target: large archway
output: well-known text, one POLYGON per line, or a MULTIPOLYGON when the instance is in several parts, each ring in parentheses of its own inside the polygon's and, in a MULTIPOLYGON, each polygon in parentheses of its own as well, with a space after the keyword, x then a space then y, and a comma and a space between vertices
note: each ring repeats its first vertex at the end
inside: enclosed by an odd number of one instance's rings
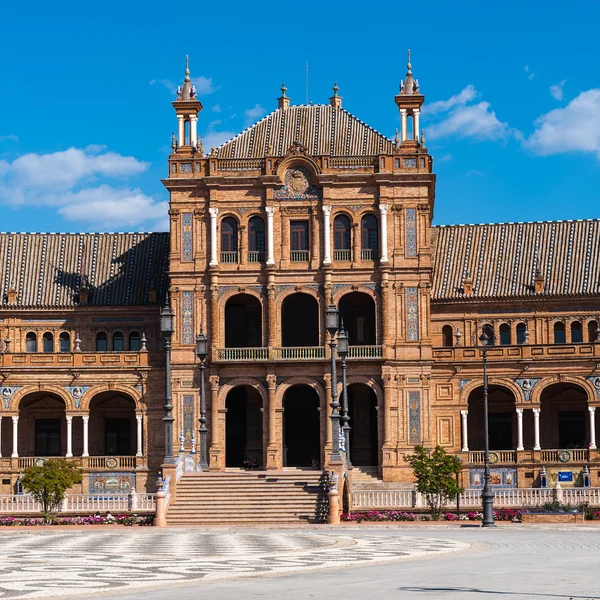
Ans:
POLYGON ((350 456, 352 464, 359 466, 378 466, 378 431, 377 408, 377 398, 374 391, 367 384, 356 383, 348 386, 348 402, 350 422, 350 456))
POLYGON ((236 294, 227 300, 225 307, 225 347, 230 348, 237 348, 258 347, 262 347, 262 309, 260 301, 255 297, 249 294, 236 294))
POLYGON ((341 297, 339 301, 339 310, 349 337, 349 344, 353 346, 360 345, 376 345, 376 316, 375 303, 372 297, 365 293, 361 292, 351 292, 341 297))
POLYGON ((319 346, 319 309, 317 300, 309 294, 299 292, 290 295, 285 298, 282 305, 282 346, 287 347, 319 346))
MULTIPOLYGON (((509 389, 501 386, 491 385, 488 389, 488 400, 489 444, 490 450, 512 450, 517 448, 517 429, 515 403, 515 397, 509 389)), ((468 442, 470 450, 481 451, 485 449, 483 386, 474 389, 470 394, 468 401, 468 442)))
POLYGON ((263 468, 263 450, 262 399, 260 393, 255 389, 249 386, 238 386, 229 391, 226 400, 226 467, 242 467, 247 463, 263 468))
POLYGON ((89 430, 89 455, 94 456, 131 456, 135 454, 137 442, 137 438, 135 412, 136 408, 134 400, 126 395, 118 392, 108 391, 96 395, 91 399, 89 411, 90 415, 89 430))
POLYGON ((67 447, 66 440, 66 408, 64 400, 55 394, 44 392, 37 392, 25 396, 21 400, 19 406, 18 439, 18 452, 20 456, 39 456, 43 457, 60 456, 65 456, 67 447))
POLYGON ((587 406, 587 392, 581 387, 572 383, 555 383, 542 390, 540 398, 540 437, 541 447, 547 449, 563 449, 588 448, 589 440, 589 420, 587 406))
POLYGON ((310 467, 321 462, 320 441, 320 405, 318 393, 308 385, 300 384, 291 387, 285 392, 283 400, 284 413, 283 444, 284 466, 295 467, 310 467))

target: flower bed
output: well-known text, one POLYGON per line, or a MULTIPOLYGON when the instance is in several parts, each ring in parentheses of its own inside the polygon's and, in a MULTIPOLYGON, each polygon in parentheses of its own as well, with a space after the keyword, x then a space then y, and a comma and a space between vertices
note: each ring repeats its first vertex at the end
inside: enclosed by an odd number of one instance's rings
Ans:
MULTIPOLYGON (((341 521, 348 522, 398 522, 431 521, 431 517, 426 514, 419 514, 400 511, 369 511, 367 512, 359 512, 341 515, 341 521)), ((481 521, 483 518, 483 513, 476 511, 458 514, 450 512, 443 514, 441 520, 450 521, 481 521)), ((503 509, 494 511, 494 519, 497 521, 521 522, 522 514, 520 510, 503 509)))
POLYGON ((112 519, 108 519, 103 516, 98 516, 93 515, 87 516, 64 517, 54 516, 46 520, 41 517, 0 517, 0 526, 53 526, 58 525, 62 526, 79 525, 124 525, 131 526, 135 524, 142 526, 152 525, 154 520, 154 515, 146 515, 142 516, 132 515, 114 515, 112 519))
POLYGON ((389 522, 412 521, 421 520, 421 515, 400 511, 370 511, 366 512, 358 512, 340 515, 341 521, 352 522, 389 522))

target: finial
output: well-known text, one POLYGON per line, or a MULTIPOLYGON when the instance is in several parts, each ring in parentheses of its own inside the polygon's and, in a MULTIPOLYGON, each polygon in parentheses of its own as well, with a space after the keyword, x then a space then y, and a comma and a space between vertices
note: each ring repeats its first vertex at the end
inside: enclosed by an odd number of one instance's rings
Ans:
POLYGON ((337 82, 335 82, 333 88, 334 96, 337 96, 338 94, 339 88, 337 84, 337 82))
POLYGON ((394 144, 397 146, 399 143, 399 132, 397 128, 396 127, 395 133, 394 144))
POLYGON ((282 97, 284 98, 286 97, 287 87, 286 88, 285 83, 282 83, 281 89, 280 87, 282 93, 282 97))
POLYGON ((421 137, 420 142, 423 147, 425 144, 425 142, 424 129, 421 129, 421 137))
POLYGON ((189 57, 190 56, 186 55, 186 64, 185 77, 185 81, 190 81, 190 76, 189 78, 190 73, 189 68, 189 57))
POLYGON ((171 146, 173 150, 176 150, 177 146, 175 135, 175 133, 172 133, 171 146))
POLYGON ((412 68, 411 61, 411 52, 409 48, 408 51, 408 59, 407 68, 409 73, 410 73, 412 68))

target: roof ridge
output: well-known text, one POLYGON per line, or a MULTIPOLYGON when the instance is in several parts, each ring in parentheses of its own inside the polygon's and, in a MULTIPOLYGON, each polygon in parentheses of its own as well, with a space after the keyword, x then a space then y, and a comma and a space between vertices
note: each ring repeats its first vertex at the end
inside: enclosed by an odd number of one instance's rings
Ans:
POLYGON ((477 227, 501 225, 512 225, 535 224, 573 223, 574 222, 600 222, 600 218, 591 219, 567 219, 549 220, 527 221, 505 222, 479 223, 469 223, 447 224, 432 225, 433 228, 442 229, 446 228, 469 227, 477 227))

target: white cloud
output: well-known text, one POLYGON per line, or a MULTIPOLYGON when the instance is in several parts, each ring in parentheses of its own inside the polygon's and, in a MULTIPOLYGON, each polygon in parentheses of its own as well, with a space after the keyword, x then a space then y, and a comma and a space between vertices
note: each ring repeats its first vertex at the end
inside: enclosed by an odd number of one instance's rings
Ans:
POLYGON ((446 112, 455 106, 464 105, 474 99, 478 95, 473 85, 469 84, 459 93, 446 100, 437 101, 423 107, 424 114, 431 115, 446 112))
POLYGON ((261 117, 266 114, 267 110, 258 104, 257 103, 254 107, 249 109, 244 112, 244 118, 245 126, 248 126, 252 124, 256 121, 261 117))
POLYGON ((17 142, 19 139, 17 135, 11 134, 7 134, 9 135, 4 135, 0 136, 0 142, 5 141, 13 141, 17 142))
POLYGON ((208 153, 212 147, 218 147, 229 140, 236 135, 236 132, 230 131, 208 131, 202 138, 205 153, 208 153))
POLYGON ((550 88, 550 93, 552 97, 559 101, 564 99, 564 86, 567 80, 563 80, 558 84, 552 85, 550 88))
POLYGON ((211 110, 214 112, 219 113, 222 111, 222 110, 219 104, 217 104, 213 106, 211 110))
POLYGON ((555 109, 539 117, 535 122, 535 132, 526 140, 525 145, 534 152, 541 155, 547 155, 571 152, 589 152, 596 153, 600 161, 600 89, 592 89, 581 93, 564 107, 555 109))
POLYGON ((472 176, 483 178, 484 178, 488 176, 482 171, 477 169, 474 169, 467 171, 465 175, 468 177, 474 177, 472 176))
POLYGON ((177 89, 177 84, 174 82, 168 79, 162 79, 158 80, 154 79, 150 81, 150 85, 160 84, 162 85, 174 95, 177 89))
MULTIPOLYGON (((201 76, 197 77, 192 77, 191 82, 196 86, 197 94, 201 96, 209 95, 218 90, 218 87, 213 85, 212 78, 201 76)), ((149 82, 152 85, 160 84, 164 86, 170 93, 175 94, 179 85, 183 85, 183 81, 179 83, 169 79, 154 79, 149 82)))
POLYGON ((102 152, 107 149, 107 145, 97 144, 91 144, 87 146, 83 149, 83 151, 89 153, 94 154, 102 152))
POLYGON ((535 74, 531 72, 530 67, 527 65, 525 65, 524 69, 528 79, 531 80, 533 79, 535 74))

